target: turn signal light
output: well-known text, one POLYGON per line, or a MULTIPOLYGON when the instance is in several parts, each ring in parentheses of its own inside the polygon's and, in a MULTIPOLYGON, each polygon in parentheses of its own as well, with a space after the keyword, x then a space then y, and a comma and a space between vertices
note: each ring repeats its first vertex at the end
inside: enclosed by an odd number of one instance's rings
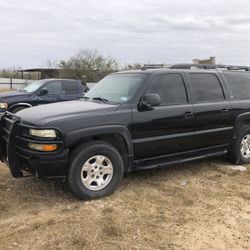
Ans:
POLYGON ((30 143, 29 142, 28 147, 31 149, 39 151, 49 152, 54 151, 58 148, 56 144, 40 144, 30 143))

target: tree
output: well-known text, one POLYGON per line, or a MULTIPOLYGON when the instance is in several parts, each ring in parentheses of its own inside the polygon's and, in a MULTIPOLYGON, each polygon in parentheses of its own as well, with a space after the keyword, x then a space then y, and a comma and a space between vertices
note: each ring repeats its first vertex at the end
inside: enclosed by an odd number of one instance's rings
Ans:
POLYGON ((47 60, 45 62, 45 66, 50 69, 57 69, 58 67, 58 61, 55 59, 51 58, 47 58, 47 60))
POLYGON ((5 78, 14 78, 18 77, 18 74, 21 69, 22 68, 10 67, 12 68, 1 69, 0 72, 0 77, 5 78))
POLYGON ((73 56, 66 60, 59 62, 58 67, 67 71, 71 71, 71 74, 72 72, 74 78, 78 78, 80 79, 84 77, 86 77, 87 81, 90 82, 96 82, 98 81, 107 75, 118 70, 118 64, 116 60, 111 58, 112 57, 105 57, 98 52, 97 50, 85 49, 81 49, 73 56))

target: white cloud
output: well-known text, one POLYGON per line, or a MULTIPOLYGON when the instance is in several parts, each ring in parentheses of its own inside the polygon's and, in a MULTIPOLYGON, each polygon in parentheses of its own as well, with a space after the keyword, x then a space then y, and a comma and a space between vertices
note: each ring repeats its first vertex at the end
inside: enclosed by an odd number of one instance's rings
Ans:
POLYGON ((122 62, 153 62, 158 63, 190 62, 192 58, 206 57, 216 55, 219 62, 237 64, 250 64, 250 52, 249 48, 250 38, 250 2, 246 0, 233 1, 233 0, 210 1, 196 0, 139 0, 135 1, 131 0, 94 0, 73 0, 69 1, 57 0, 27 0, 23 1, 13 0, 0 0, 0 25, 1 29, 0 44, 0 67, 6 67, 14 65, 25 67, 35 67, 43 64, 49 58, 63 59, 74 54, 79 48, 97 48, 100 52, 113 57, 122 62))

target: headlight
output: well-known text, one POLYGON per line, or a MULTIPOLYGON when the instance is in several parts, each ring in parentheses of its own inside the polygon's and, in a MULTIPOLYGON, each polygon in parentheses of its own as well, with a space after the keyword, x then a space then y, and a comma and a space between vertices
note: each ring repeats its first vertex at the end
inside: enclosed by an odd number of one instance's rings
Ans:
POLYGON ((0 103, 0 109, 7 109, 8 107, 8 103, 0 103))
POLYGON ((30 129, 29 132, 30 135, 38 137, 51 138, 56 138, 56 131, 52 129, 39 130, 37 129, 30 129))

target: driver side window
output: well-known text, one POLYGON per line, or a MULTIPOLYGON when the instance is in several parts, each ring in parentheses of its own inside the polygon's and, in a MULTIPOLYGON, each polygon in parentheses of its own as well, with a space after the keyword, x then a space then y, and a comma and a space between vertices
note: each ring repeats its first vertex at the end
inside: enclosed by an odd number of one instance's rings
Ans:
POLYGON ((176 73, 169 73, 171 74, 162 75, 158 76, 155 80, 153 84, 147 92, 150 93, 155 93, 159 95, 161 99, 161 106, 177 104, 185 104, 188 102, 186 90, 183 79, 181 75, 176 73))
POLYGON ((47 89, 48 91, 48 95, 61 95, 62 91, 62 89, 61 82, 59 81, 54 81, 50 82, 43 87, 43 89, 47 89))

